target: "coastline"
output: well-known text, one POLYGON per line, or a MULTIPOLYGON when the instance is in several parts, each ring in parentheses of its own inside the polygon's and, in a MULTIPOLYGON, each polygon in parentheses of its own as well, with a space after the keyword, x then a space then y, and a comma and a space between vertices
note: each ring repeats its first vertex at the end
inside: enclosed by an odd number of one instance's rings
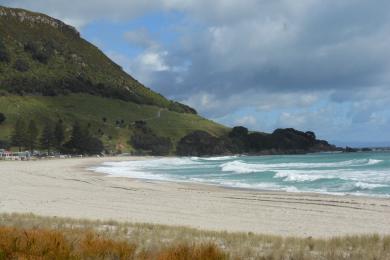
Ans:
POLYGON ((107 220, 112 219, 118 221, 183 226, 216 231, 249 232, 286 236, 313 237, 327 237, 351 234, 367 234, 371 233, 390 234, 390 200, 383 198, 326 195, 314 193, 291 193, 283 191, 264 191, 221 187, 211 185, 179 182, 153 181, 108 176, 100 173, 95 173, 86 169, 108 161, 142 160, 147 157, 105 157, 101 158, 85 158, 16 162, 0 162, 0 213, 33 213, 38 215, 107 220))

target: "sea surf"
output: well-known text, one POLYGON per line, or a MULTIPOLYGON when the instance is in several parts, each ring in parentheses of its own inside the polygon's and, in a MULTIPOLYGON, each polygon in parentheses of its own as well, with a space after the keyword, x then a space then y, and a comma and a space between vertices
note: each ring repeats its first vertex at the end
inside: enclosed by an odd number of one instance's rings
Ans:
POLYGON ((118 162, 106 162, 99 166, 92 169, 96 172, 104 173, 114 177, 124 177, 164 181, 203 183, 227 187, 277 191, 322 193, 338 195, 364 195, 382 197, 390 197, 390 152, 368 152, 366 153, 323 153, 302 155, 240 156, 196 157, 175 157, 153 158, 142 160, 134 160, 118 162))

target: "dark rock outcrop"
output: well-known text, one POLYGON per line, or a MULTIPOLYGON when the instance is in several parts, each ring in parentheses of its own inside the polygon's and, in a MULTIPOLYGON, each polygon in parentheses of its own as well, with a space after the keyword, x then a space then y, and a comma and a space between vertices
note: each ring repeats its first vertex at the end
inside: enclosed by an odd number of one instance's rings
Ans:
POLYGON ((184 156, 204 156, 211 155, 224 154, 230 152, 226 149, 226 145, 222 138, 215 137, 204 131, 199 130, 187 135, 180 140, 177 146, 177 155, 184 156))
POLYGON ((202 131, 197 131, 190 134, 181 139, 177 146, 177 154, 183 156, 205 156, 210 155, 241 154, 300 154, 313 152, 334 151, 338 149, 324 140, 317 140, 314 133, 310 131, 306 132, 299 131, 292 128, 282 129, 277 129, 271 134, 257 132, 249 133, 247 128, 241 127, 234 127, 229 134, 218 138, 202 131))

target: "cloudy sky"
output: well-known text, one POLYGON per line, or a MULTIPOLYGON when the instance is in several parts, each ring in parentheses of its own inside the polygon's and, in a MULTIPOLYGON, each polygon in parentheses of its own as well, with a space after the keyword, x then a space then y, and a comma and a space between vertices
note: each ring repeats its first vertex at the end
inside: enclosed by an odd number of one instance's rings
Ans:
POLYGON ((24 8, 46 13, 77 27, 83 37, 94 43, 132 75, 148 86, 168 97, 193 106, 202 115, 227 125, 243 125, 252 129, 269 132, 278 127, 292 127, 303 130, 313 130, 320 137, 341 145, 390 144, 390 1, 384 0, 371 1, 365 0, 249 0, 242 1, 232 0, 109 0, 0 0, 1 5, 24 8))

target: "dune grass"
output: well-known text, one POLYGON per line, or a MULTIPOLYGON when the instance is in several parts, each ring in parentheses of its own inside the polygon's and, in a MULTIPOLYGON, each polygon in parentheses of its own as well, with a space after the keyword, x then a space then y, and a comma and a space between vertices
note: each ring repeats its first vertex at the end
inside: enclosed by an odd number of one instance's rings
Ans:
POLYGON ((323 239, 273 236, 248 233, 236 233, 205 231, 190 228, 148 224, 126 223, 121 223, 113 221, 93 221, 51 217, 41 217, 29 214, 1 214, 0 219, 0 259, 6 259, 10 256, 32 259, 31 255, 37 259, 52 259, 53 254, 58 259, 166 259, 337 259, 390 259, 390 236, 370 235, 355 235, 323 239))
POLYGON ((228 255, 212 244, 202 244, 198 245, 192 244, 180 244, 157 250, 144 250, 137 252, 137 245, 126 241, 118 241, 110 239, 106 239, 90 231, 84 233, 43 229, 21 229, 6 227, 0 227, 0 259, 13 259, 17 258, 22 259, 159 259, 163 260, 167 259, 197 259, 201 260, 214 259, 227 259, 228 255))

